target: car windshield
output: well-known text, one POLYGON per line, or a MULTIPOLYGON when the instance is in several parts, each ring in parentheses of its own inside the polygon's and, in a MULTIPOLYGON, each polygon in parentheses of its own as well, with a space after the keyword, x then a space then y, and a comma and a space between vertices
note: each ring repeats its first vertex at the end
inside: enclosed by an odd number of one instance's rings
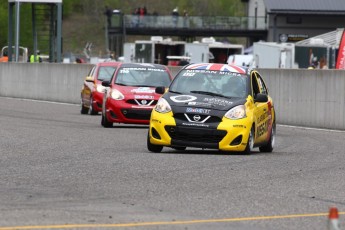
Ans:
POLYGON ((170 87, 170 91, 185 94, 191 93, 225 97, 234 98, 232 97, 241 98, 245 98, 247 94, 247 75, 233 72, 223 71, 196 70, 182 70, 175 78, 170 87))
POLYGON ((98 80, 103 81, 109 81, 113 75, 116 69, 116 67, 110 66, 101 66, 100 68, 99 66, 98 76, 98 80))
POLYGON ((150 67, 124 67, 120 69, 119 70, 115 79, 115 84, 130 86, 147 87, 156 87, 161 86, 168 87, 170 83, 170 79, 169 75, 167 71, 163 69, 154 68, 150 67))

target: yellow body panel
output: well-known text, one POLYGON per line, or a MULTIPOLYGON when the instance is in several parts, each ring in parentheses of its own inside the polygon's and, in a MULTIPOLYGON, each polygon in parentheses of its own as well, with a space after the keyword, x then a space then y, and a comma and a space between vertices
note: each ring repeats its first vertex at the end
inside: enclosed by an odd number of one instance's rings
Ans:
MULTIPOLYGON (((223 118, 216 130, 224 130, 228 132, 223 139, 219 142, 219 150, 226 151, 244 151, 246 147, 250 132, 254 123, 255 126, 254 144, 257 144, 266 141, 272 127, 272 121, 274 121, 274 114, 273 105, 270 111, 266 103, 254 103, 253 99, 250 95, 245 103, 246 109, 246 117, 242 119, 234 120, 223 117, 223 118), (242 135, 242 142, 237 145, 230 145, 231 142, 240 135, 242 135), (256 134, 259 130, 260 135, 256 134)), ((166 113, 165 114, 159 113, 153 110, 151 115, 150 124, 150 142, 156 145, 171 146, 171 139, 164 127, 167 125, 172 126, 176 126, 175 120, 172 112, 166 113), (162 139, 157 139, 152 136, 152 127, 158 132, 162 139)), ((268 102, 272 102, 270 98, 268 102)))
POLYGON ((173 113, 172 112, 164 113, 166 114, 159 113, 154 110, 153 110, 151 114, 150 123, 150 142, 153 144, 159 145, 170 146, 171 144, 171 139, 169 135, 163 127, 167 125, 176 126, 176 123, 173 117, 173 113), (152 137, 151 128, 155 128, 161 137, 161 139, 160 140, 152 137))

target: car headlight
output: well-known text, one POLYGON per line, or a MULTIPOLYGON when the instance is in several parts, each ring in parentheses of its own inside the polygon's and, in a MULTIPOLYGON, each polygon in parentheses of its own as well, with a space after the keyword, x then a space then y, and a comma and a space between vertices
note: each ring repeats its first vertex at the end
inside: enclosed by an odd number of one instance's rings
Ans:
POLYGON ((99 84, 97 84, 96 88, 97 92, 102 93, 104 93, 105 87, 99 84))
POLYGON ((111 92, 111 98, 115 99, 116 100, 122 100, 124 99, 124 95, 118 90, 117 89, 113 89, 111 92))
POLYGON ((160 98, 158 101, 156 107, 155 105, 155 110, 160 113, 167 113, 171 111, 171 107, 167 101, 163 98, 160 98))
POLYGON ((227 118, 236 120, 234 119, 241 119, 246 117, 246 113, 245 106, 243 105, 239 105, 231 109, 224 115, 227 118))

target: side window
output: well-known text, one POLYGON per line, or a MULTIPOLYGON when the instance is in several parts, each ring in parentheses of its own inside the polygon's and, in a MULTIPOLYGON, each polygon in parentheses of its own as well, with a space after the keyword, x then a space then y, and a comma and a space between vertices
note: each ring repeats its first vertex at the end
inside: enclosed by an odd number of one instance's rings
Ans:
POLYGON ((263 80, 259 74, 257 72, 256 74, 258 82, 258 85, 261 93, 266 94, 268 94, 268 91, 263 80))
POLYGON ((260 90, 256 75, 254 74, 256 73, 252 72, 251 75, 252 84, 253 94, 254 99, 259 92, 260 94, 260 90))
POLYGON ((89 76, 94 76, 94 74, 96 67, 94 66, 90 71, 88 75, 89 76))

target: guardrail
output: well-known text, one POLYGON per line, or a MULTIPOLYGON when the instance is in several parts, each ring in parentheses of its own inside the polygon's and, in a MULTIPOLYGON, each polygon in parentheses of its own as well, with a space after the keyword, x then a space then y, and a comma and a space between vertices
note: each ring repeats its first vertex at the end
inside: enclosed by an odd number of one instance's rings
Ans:
MULTIPOLYGON (((345 71, 341 70, 317 70, 295 69, 259 69, 259 70, 266 82, 270 93, 273 98, 277 116, 277 123, 282 124, 321 128, 345 130, 345 71)), ((7 97, 22 98, 39 100, 80 104, 80 92, 85 77, 91 68, 91 64, 65 64, 43 63, 0 63, 0 96, 7 97)), ((170 67, 174 75, 181 67, 170 67)))

